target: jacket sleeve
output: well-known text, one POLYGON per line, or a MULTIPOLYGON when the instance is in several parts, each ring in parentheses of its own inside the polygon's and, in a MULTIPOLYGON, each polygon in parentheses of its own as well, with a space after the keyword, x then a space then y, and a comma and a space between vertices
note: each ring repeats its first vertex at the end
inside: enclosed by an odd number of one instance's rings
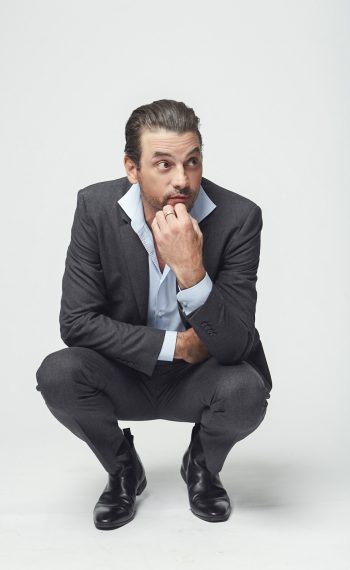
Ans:
POLYGON ((68 247, 62 284, 61 307, 59 317, 61 337, 67 346, 79 346, 93 349, 113 360, 118 361, 147 375, 152 376, 163 342, 166 331, 146 326, 132 324, 115 320, 105 315, 107 302, 103 268, 101 264, 98 245, 98 237, 95 225, 87 214, 82 190, 79 190, 77 200, 77 205, 71 231, 71 240, 68 247))
MULTIPOLYGON (((202 306, 187 315, 183 312, 183 316, 195 330, 206 346, 210 354, 221 364, 233 364, 241 361, 248 357, 254 342, 256 301, 257 301, 256 283, 260 254, 260 239, 263 222, 261 209, 258 205, 254 204, 238 233, 229 239, 223 254, 222 264, 209 296, 202 306)), ((179 304, 179 312, 183 311, 179 304)))

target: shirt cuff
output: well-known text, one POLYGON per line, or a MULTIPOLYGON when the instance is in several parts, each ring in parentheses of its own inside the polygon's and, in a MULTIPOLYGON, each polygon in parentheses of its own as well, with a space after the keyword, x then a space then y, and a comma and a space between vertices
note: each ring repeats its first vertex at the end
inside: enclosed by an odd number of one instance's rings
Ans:
POLYGON ((179 291, 176 295, 178 300, 182 306, 184 313, 188 314, 203 305, 210 293, 212 289, 213 283, 210 277, 207 272, 206 273, 203 279, 195 285, 186 289, 180 289, 179 284, 178 287, 179 291))
POLYGON ((177 331, 166 331, 161 350, 158 357, 158 360, 173 361, 175 352, 176 343, 177 335, 177 331))

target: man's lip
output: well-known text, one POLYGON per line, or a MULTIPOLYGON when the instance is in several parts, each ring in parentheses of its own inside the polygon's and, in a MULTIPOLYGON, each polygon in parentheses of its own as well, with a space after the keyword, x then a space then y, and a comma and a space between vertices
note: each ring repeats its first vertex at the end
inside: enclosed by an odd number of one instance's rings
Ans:
POLYGON ((189 199, 189 196, 174 196, 168 199, 172 200, 175 199, 180 200, 178 199, 184 200, 189 199))

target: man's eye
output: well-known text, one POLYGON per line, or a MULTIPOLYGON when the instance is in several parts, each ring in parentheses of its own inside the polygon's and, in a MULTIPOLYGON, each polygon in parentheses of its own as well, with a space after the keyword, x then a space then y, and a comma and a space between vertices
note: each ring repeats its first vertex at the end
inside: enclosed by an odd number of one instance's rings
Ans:
POLYGON ((169 162, 167 161, 160 161, 159 163, 158 161, 158 166, 162 169, 167 169, 169 166, 169 162))
POLYGON ((201 162, 201 160, 197 157, 193 157, 189 159, 188 163, 189 165, 194 167, 198 166, 201 162))

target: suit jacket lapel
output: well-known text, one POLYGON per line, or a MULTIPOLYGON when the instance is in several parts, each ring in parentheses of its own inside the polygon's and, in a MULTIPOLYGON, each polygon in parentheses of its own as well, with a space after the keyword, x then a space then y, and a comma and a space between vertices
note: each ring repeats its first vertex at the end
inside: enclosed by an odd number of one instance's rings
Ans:
POLYGON ((146 324, 147 320, 149 285, 149 269, 148 254, 138 236, 131 226, 129 218, 124 211, 120 207, 121 215, 127 223, 121 226, 120 233, 121 245, 128 271, 131 288, 133 292, 141 321, 146 324))

